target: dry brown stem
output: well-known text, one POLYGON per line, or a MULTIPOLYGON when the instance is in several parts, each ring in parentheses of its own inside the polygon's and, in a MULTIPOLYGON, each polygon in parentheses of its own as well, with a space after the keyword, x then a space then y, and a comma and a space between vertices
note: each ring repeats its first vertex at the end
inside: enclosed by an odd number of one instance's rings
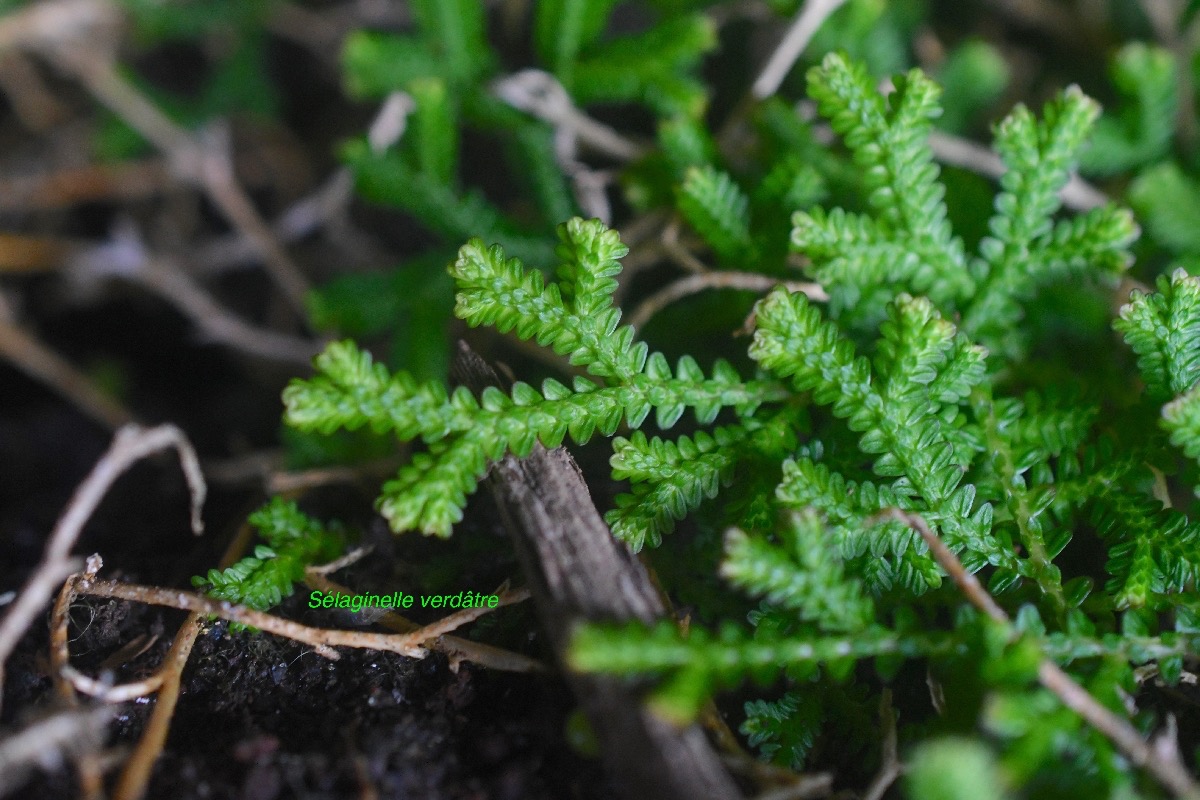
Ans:
MULTIPOLYGON (((339 657, 333 647, 348 647, 392 652, 409 657, 420 658, 427 654, 424 642, 462 626, 490 612, 488 607, 465 609, 408 634, 387 634, 374 632, 316 628, 298 623, 227 601, 218 601, 192 592, 106 580, 85 580, 78 583, 77 592, 82 595, 116 598, 215 616, 307 644, 324 657, 335 660, 339 657)), ((519 602, 529 597, 527 590, 500 591, 498 608, 519 602)))
POLYGON ((8 15, 0 21, 0 50, 17 49, 39 53, 80 82, 94 98, 122 119, 167 156, 170 168, 178 177, 201 187, 231 225, 256 246, 270 275, 296 310, 303 316, 308 283, 254 207, 234 175, 227 134, 221 126, 211 126, 196 136, 176 124, 117 71, 115 57, 119 11, 108 0, 50 0, 8 15))
MULTIPOLYGON (((1039 664, 1038 677, 1042 685, 1056 695, 1064 705, 1073 710, 1088 723, 1105 736, 1135 764, 1144 768, 1175 796, 1189 800, 1200 800, 1200 787, 1185 768, 1175 749, 1151 747, 1128 721, 1119 717, 1100 703, 1086 690, 1051 660, 1045 659, 1039 664)), ((965 569, 961 562, 920 515, 891 508, 879 517, 896 519, 916 530, 927 544, 934 557, 972 604, 995 622, 1011 628, 1010 619, 975 577, 965 569)))
POLYGON ((775 49, 752 86, 751 95, 758 100, 766 99, 774 94, 806 47, 813 36, 828 17, 842 5, 846 0, 807 0, 797 14, 784 37, 775 49))
MULTIPOLYGON (((470 640, 448 635, 442 635, 422 642, 423 647, 446 654, 450 659, 451 668, 455 669, 460 661, 469 661, 493 670, 525 673, 546 671, 546 667, 539 661, 512 651, 470 640)), ((355 591, 330 579, 319 570, 339 565, 335 564, 306 570, 306 585, 325 592, 355 596, 355 591)), ((398 633, 409 633, 421 630, 421 626, 391 610, 384 610, 374 622, 398 633)))
POLYGON ((808 282, 782 281, 775 277, 753 273, 733 272, 706 272, 687 276, 677 280, 651 295, 641 302, 629 317, 628 322, 636 328, 642 327, 655 315, 668 305, 690 295, 713 289, 730 289, 757 292, 766 292, 781 285, 790 291, 803 293, 812 300, 824 301, 829 298, 819 284, 808 282))
POLYGON ((76 560, 69 558, 69 553, 84 526, 114 481, 134 463, 150 455, 168 449, 176 450, 191 492, 191 526, 198 535, 203 529, 200 513, 206 490, 195 452, 185 435, 174 425, 164 425, 149 429, 130 424, 118 430, 109 449, 78 488, 50 536, 40 564, 0 624, 0 667, 4 663, 20 638, 49 599, 57 583, 80 566, 76 560))

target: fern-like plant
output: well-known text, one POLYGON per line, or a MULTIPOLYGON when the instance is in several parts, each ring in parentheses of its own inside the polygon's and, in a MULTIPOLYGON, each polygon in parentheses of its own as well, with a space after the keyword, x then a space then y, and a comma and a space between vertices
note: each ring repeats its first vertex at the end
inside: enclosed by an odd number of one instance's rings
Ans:
MULTIPOLYGON (((998 753, 949 741, 920 751, 914 783, 929 782, 938 764, 959 758, 1026 777, 1061 765, 1083 777, 1097 763, 1112 774, 1106 786, 1134 787, 1139 779, 1114 748, 1033 684, 1041 658, 1071 666, 1086 686, 1131 685, 1134 665, 1152 664, 1166 681, 1178 680, 1185 657, 1199 645, 1195 590, 1200 564, 1200 528, 1157 487, 1163 474, 1183 473, 1200 482, 1193 459, 1200 450, 1200 289, 1182 273, 1160 283, 1158 295, 1135 295, 1116 324, 1134 350, 1162 428, 1149 438, 1130 434, 1151 410, 1136 396, 1118 410, 1081 377, 1075 390, 1050 389, 1038 375, 1039 327, 1023 325, 1046 290, 1088 297, 1111 292, 1138 232, 1130 211, 1111 205, 1062 219, 1060 196, 1098 115, 1098 106, 1072 86, 1047 104, 1040 119, 1021 106, 997 127, 995 149, 1006 167, 987 232, 973 252, 953 229, 927 135, 939 111, 937 86, 917 70, 895 77, 891 94, 881 95, 863 67, 833 54, 809 72, 809 92, 861 171, 862 203, 851 209, 810 207, 820 187, 785 157, 768 178, 771 201, 804 198, 792 220, 790 246, 830 295, 827 307, 779 287, 756 305, 754 337, 743 364, 668 359, 639 340, 612 301, 625 245, 601 222, 573 219, 559 227, 554 279, 478 239, 465 244, 450 267, 460 319, 548 347, 591 376, 473 393, 389 370, 349 341, 336 342, 317 358, 315 377, 294 381, 284 394, 289 425, 320 434, 362 428, 424 447, 382 491, 378 507, 394 530, 448 536, 491 460, 614 434, 613 476, 632 485, 607 514, 613 533, 636 550, 659 546, 678 521, 701 509, 701 528, 726 530, 718 571, 736 593, 697 611, 707 624, 584 628, 570 651, 575 668, 662 676, 651 703, 667 718, 689 720, 716 688, 750 678, 784 683, 783 697, 747 704, 744 731, 774 759, 793 768, 875 683, 857 664, 869 659, 885 681, 911 659, 923 659, 961 734, 980 720, 1003 745, 998 753), (1011 629, 967 609, 911 522, 919 517, 1014 614, 1011 629), (1107 583, 1061 555, 1078 538, 1107 553, 1107 583), (638 430, 653 416, 657 429, 671 429, 690 408, 697 430, 670 441, 638 430), (751 625, 716 616, 740 602, 751 625), (729 487, 729 503, 705 505, 729 487), (1054 735, 1044 736, 1033 720, 1044 719, 1054 735)), ((751 195, 712 161, 712 143, 690 122, 677 122, 660 130, 665 161, 678 179, 674 202, 719 260, 767 263, 776 249, 753 227, 751 195)), ((586 85, 588 73, 570 40, 548 54, 577 86, 586 85)))

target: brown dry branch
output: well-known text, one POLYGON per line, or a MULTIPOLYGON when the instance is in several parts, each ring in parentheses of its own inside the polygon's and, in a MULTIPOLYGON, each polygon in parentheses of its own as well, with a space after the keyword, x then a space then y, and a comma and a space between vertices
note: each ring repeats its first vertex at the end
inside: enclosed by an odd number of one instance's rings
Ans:
POLYGON ((880 704, 880 719, 884 735, 881 751, 881 767, 863 795, 861 800, 881 800, 891 786, 904 771, 898 756, 897 737, 897 716, 893 706, 891 690, 885 687, 882 694, 880 704))
POLYGON ((642 327, 666 306, 683 298, 706 290, 727 289, 757 292, 767 292, 781 284, 791 292, 799 292, 816 301, 828 301, 828 296, 819 284, 809 282, 783 281, 775 277, 753 273, 733 272, 706 272, 686 276, 675 281, 646 298, 635 309, 628 319, 629 324, 636 328, 642 327))
POLYGON ((160 296, 190 320, 211 340, 248 354, 267 359, 307 367, 320 348, 318 344, 303 338, 251 325, 222 306, 170 258, 151 256, 138 231, 129 222, 117 226, 110 241, 78 250, 69 261, 70 278, 83 286, 105 279, 116 279, 132 282, 160 296))
POLYGON ((125 764, 113 792, 113 800, 140 800, 145 794, 154 765, 159 757, 165 744, 182 684, 182 673, 201 628, 202 621, 199 615, 193 613, 188 616, 178 632, 158 672, 164 678, 157 691, 155 708, 144 729, 137 745, 125 764))
MULTIPOLYGON (((422 646, 430 650, 441 652, 448 656, 452 670, 456 671, 459 663, 469 661, 492 670, 526 673, 545 672, 547 668, 540 661, 506 649, 450 635, 443 635, 423 641, 422 646)), ((332 565, 323 567, 311 567, 306 570, 306 586, 326 592, 354 596, 357 592, 328 578, 318 570, 332 565)), ((373 621, 380 625, 398 633, 410 633, 421 630, 421 626, 392 610, 385 610, 373 621)))
POLYGON ((89 753, 95 754, 103 745, 107 734, 107 726, 114 713, 110 707, 99 706, 86 709, 70 709, 59 711, 25 725, 22 729, 0 741, 0 797, 7 796, 22 786, 36 769, 51 771, 59 769, 63 763, 89 753))
MULTIPOLYGON (((525 460, 508 456, 492 466, 487 482, 511 536, 550 641, 561 661, 575 627, 588 620, 639 620, 647 624, 666 615, 666 609, 644 566, 624 545, 615 540, 596 509, 582 475, 564 447, 548 451, 538 444, 525 460)), ((742 796, 698 724, 680 729, 653 714, 630 683, 611 676, 567 672, 567 676, 598 737, 609 773, 625 786, 630 795, 678 800, 738 798, 742 796)), ((462 342, 451 369, 453 378, 477 394, 500 382, 496 372, 462 342)))
POLYGON ((806 0, 794 19, 784 37, 775 49, 752 86, 751 93, 755 99, 762 100, 774 95, 819 28, 829 16, 845 3, 845 0, 806 0))
POLYGON ((50 536, 41 562, 0 624, 0 670, 19 640, 49 599, 59 581, 79 568, 78 560, 69 558, 70 551, 86 523, 115 480, 137 461, 167 449, 175 449, 191 492, 191 527, 198 534, 202 532, 201 508, 207 491, 194 449, 181 430, 170 424, 148 429, 135 425, 128 425, 118 430, 109 449, 77 489, 50 536))
MULTIPOLYGON (((180 609, 218 617, 309 645, 319 654, 331 660, 339 658, 333 647, 347 647, 392 652, 412 658, 422 658, 429 652, 422 645, 426 641, 458 628, 494 610, 489 607, 464 609, 409 634, 388 634, 374 632, 316 628, 288 620, 238 604, 216 600, 187 591, 107 580, 83 578, 77 586, 77 592, 82 595, 123 599, 146 604, 180 609)), ((520 602, 528 597, 528 591, 500 589, 498 608, 520 602)))
MULTIPOLYGON (((1189 773, 1173 747, 1148 744, 1128 721, 1119 717, 1100 703, 1083 687, 1051 660, 1045 659, 1038 665, 1039 682, 1058 697, 1060 701, 1106 737, 1136 765, 1145 768, 1151 775, 1176 796, 1188 800, 1200 800, 1200 787, 1189 773)), ((878 517, 896 519, 917 531, 928 545, 933 556, 972 604, 994 621, 1011 629, 1009 618, 973 574, 969 573, 956 556, 937 535, 920 515, 891 508, 878 517)))
POLYGON ((65 105, 54 96, 43 78, 25 55, 15 51, 0 53, 0 86, 21 124, 31 131, 38 133, 45 132, 68 116, 68 111, 65 105))
MULTIPOLYGON (((114 800, 140 800, 145 794, 154 765, 160 756, 166 741, 181 689, 183 671, 201 629, 202 616, 194 612, 189 614, 178 630, 170 648, 157 674, 162 677, 153 710, 133 751, 125 763, 115 789, 114 800)), ((253 526, 244 521, 225 550, 219 562, 219 568, 225 569, 238 561, 247 548, 254 534, 253 526)))
POLYGON ((541 70, 528 69, 494 80, 491 91, 501 100, 546 122, 554 128, 554 145, 556 161, 563 173, 571 178, 575 198, 584 214, 610 224, 612 215, 606 191, 613 178, 609 171, 595 169, 578 159, 578 146, 582 144, 605 156, 621 162, 635 161, 649 150, 646 146, 632 140, 608 126, 593 119, 574 106, 568 92, 554 76, 541 70))
POLYGON ((175 123, 116 70, 115 54, 120 22, 119 9, 108 0, 51 0, 18 10, 0 20, 0 51, 14 49, 37 53, 80 82, 95 98, 165 154, 173 174, 202 188, 231 225, 256 246, 269 273, 301 317, 309 284, 252 204, 234 174, 227 133, 220 125, 212 125, 195 136, 175 123))
POLYGON ((662 229, 659 239, 663 251, 671 261, 685 271, 696 274, 703 274, 711 271, 708 266, 692 253, 691 249, 681 241, 680 226, 680 219, 674 215, 662 229))
POLYGON ((87 416, 109 429, 116 429, 134 421, 133 415, 117 401, 97 388, 88 377, 57 353, 17 324, 4 296, 0 293, 0 358, 9 362, 29 376, 52 389, 87 416))

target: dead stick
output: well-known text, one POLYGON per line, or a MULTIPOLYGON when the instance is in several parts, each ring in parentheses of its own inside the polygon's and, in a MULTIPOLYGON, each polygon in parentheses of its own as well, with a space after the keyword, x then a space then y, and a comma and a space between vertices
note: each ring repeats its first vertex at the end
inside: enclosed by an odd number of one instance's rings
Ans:
MULTIPOLYGON (((665 608, 644 567, 625 546, 614 539, 595 508, 578 468, 564 447, 548 451, 538 445, 526 460, 508 456, 495 465, 487 482, 511 534, 545 628, 561 663, 572 632, 581 623, 602 620, 635 620, 649 623, 665 615, 665 608)), ((698 725, 677 728, 648 711, 634 686, 612 676, 570 673, 567 677, 596 730, 610 774, 624 785, 629 797, 652 797, 676 800, 740 798, 740 793, 698 725)), ((500 383, 494 371, 476 354, 462 343, 452 369, 456 380, 478 394, 486 387, 500 383)))
POLYGON ((118 431, 109 450, 100 460, 76 491, 63 515, 56 525, 45 550, 42 562, 0 624, 0 667, 4 663, 26 629, 48 600, 56 583, 72 571, 65 568, 69 552, 82 529, 114 481, 134 463, 149 455, 167 449, 176 449, 192 493, 191 513, 193 531, 202 531, 200 512, 206 490, 195 453, 182 431, 172 425, 164 425, 148 430, 131 424, 118 431), (47 576, 58 576, 53 581, 47 576))
MULTIPOLYGON (((1175 795, 1188 800, 1200 800, 1200 787, 1177 758, 1165 758, 1149 745, 1132 725, 1103 706, 1085 689, 1053 662, 1047 659, 1039 663, 1038 676, 1042 685, 1058 696, 1060 700, 1111 741, 1137 765, 1142 766, 1175 795)), ((973 574, 969 573, 955 555, 920 515, 891 508, 879 516, 899 520, 917 531, 926 542, 935 558, 951 577, 969 601, 990 618, 1003 625, 1010 626, 1009 618, 973 574)))
MULTIPOLYGON (((202 616, 192 611, 180 627, 159 671, 162 681, 157 692, 155 705, 136 745, 125 764, 114 791, 113 800, 140 800, 145 795, 153 769, 164 748, 182 685, 182 673, 201 628, 202 616)), ((254 534, 253 527, 247 522, 242 524, 222 555, 218 566, 223 569, 236 562, 246 550, 254 534)))

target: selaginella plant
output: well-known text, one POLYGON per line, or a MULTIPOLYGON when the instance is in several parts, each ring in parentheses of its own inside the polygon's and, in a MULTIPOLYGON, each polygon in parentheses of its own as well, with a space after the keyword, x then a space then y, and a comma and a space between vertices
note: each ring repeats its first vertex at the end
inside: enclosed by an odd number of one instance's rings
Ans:
MULTIPOLYGON (((1200 643, 1200 525, 1190 520, 1200 441, 1200 280, 1178 272, 1151 294, 1135 293, 1115 323, 1136 356, 1146 395, 1100 396, 1131 361, 1109 329, 1094 326, 1088 298, 1112 296, 1138 231, 1130 212, 1113 204, 1062 217, 1059 197, 1099 112, 1096 104, 1072 87, 1047 104, 1040 118, 1021 106, 996 128, 995 149, 1006 167, 986 234, 973 248, 954 234, 927 136, 938 111, 938 87, 918 70, 895 77, 890 94, 881 95, 864 69, 833 54, 809 72, 809 93, 858 166, 865 204, 860 210, 809 208, 793 216, 790 247, 829 295, 827 306, 778 287, 756 305, 747 362, 669 360, 640 341, 612 300, 625 249, 614 230, 577 218, 560 226, 553 279, 477 239, 463 246, 451 267, 459 318, 550 347, 591 376, 473 393, 389 371, 349 341, 333 343, 316 361, 316 376, 294 381, 284 394, 288 424, 321 433, 360 428, 425 446, 382 491, 378 507, 394 530, 448 536, 492 460, 614 434, 612 474, 632 486, 606 515, 614 534, 635 549, 660 546, 678 522, 699 509, 701 529, 725 530, 718 574, 736 593, 699 606, 691 625, 588 627, 579 632, 569 657, 577 669, 662 677, 652 705, 670 719, 690 720, 717 688, 750 679, 771 685, 770 697, 746 704, 743 732, 773 762, 799 770, 840 741, 859 748, 877 722, 864 710, 889 682, 922 687, 901 712, 915 717, 902 733, 908 743, 944 733, 989 738, 947 739, 919 752, 912 791, 932 798, 944 770, 958 797, 1002 797, 1008 789, 1060 790, 1068 796, 1126 796, 1155 789, 1112 744, 1035 683, 1038 663, 1052 658, 1118 714, 1141 675, 1174 684, 1200 643), (1042 374, 1044 342, 1029 310, 1044 290, 1081 298, 1054 312, 1103 345, 1113 363, 1074 375, 1042 374), (968 607, 912 520, 926 524, 1016 620, 1009 628, 968 607), (690 410, 694 430, 671 440, 638 431, 648 423, 669 430, 690 410), (1085 553, 1105 553, 1103 589, 1085 553)), ((701 232, 721 259, 777 247, 736 226, 701 232)), ((713 171, 691 170, 683 197, 727 198, 737 194, 713 171)), ((1133 720, 1146 733, 1162 721, 1144 708, 1133 720)), ((702 202, 686 215, 692 225, 704 226, 702 202)), ((714 540, 692 532, 698 549, 714 540)))

